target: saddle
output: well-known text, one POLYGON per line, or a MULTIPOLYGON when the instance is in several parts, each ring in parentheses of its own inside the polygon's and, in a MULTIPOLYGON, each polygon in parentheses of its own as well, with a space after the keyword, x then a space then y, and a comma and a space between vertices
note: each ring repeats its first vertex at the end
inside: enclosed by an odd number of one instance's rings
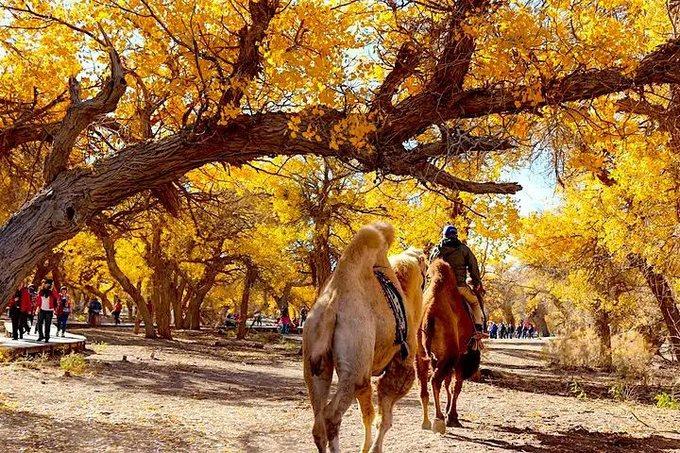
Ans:
POLYGON ((400 351, 402 359, 407 359, 409 352, 407 341, 408 327, 403 299, 401 294, 394 284, 383 272, 374 267, 373 271, 382 289, 389 306, 394 316, 396 325, 395 344, 400 346, 400 351))

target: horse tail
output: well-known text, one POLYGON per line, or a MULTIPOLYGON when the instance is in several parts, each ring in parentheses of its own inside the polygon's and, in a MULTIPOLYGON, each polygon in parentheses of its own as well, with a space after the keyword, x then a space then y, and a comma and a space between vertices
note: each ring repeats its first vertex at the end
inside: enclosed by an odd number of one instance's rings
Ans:
POLYGON ((343 295, 342 286, 344 281, 354 282, 354 278, 347 275, 359 271, 372 271, 380 252, 386 253, 394 237, 394 230, 390 224, 377 222, 361 228, 355 235, 338 262, 336 269, 318 298, 305 324, 304 335, 304 347, 309 351, 307 356, 313 376, 323 372, 323 361, 331 352, 334 333, 339 304, 343 295), (338 274, 346 274, 339 278, 338 274))
POLYGON ((479 349, 469 349, 460 359, 459 364, 461 371, 463 379, 468 379, 474 375, 478 371, 481 359, 481 353, 479 349))

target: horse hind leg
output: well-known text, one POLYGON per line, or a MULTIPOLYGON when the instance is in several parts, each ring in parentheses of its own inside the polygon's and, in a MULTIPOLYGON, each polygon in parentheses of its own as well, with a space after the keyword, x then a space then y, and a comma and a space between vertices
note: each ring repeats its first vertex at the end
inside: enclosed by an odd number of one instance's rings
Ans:
POLYGON ((413 355, 404 360, 398 357, 393 359, 382 376, 378 381, 378 404, 381 417, 380 420, 378 434, 370 450, 371 453, 382 453, 382 446, 387 431, 391 428, 393 419, 393 407, 396 402, 408 393, 415 379, 415 369, 413 365, 413 355))
POLYGON ((362 420, 365 432, 365 436, 362 449, 362 453, 368 453, 372 440, 372 426, 375 416, 375 412, 372 399, 372 386, 369 378, 366 384, 359 389, 356 394, 356 398, 359 404, 362 414, 362 420))
POLYGON ((416 357, 416 367, 420 388, 420 397, 423 415, 422 429, 431 430, 432 424, 429 418, 429 395, 428 391, 429 379, 429 361, 423 357, 416 357))
POLYGON ((458 418, 457 407, 457 400, 462 388, 463 381, 462 374, 457 372, 456 375, 455 384, 451 404, 447 411, 447 421, 446 425, 450 427, 463 427, 458 418))

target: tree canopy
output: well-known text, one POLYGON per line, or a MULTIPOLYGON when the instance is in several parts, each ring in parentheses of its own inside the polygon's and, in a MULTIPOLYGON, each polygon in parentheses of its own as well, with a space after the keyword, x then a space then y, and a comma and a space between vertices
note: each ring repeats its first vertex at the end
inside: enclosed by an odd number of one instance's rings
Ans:
POLYGON ((445 222, 458 225, 491 277, 512 266, 508 254, 541 276, 541 292, 584 308, 610 313, 633 304, 641 286, 656 300, 669 332, 680 322, 673 296, 680 266, 677 260, 679 221, 677 85, 680 80, 680 42, 675 35, 675 2, 631 0, 551 0, 341 1, 87 0, 79 1, 0 1, 0 129, 1 188, 0 283, 2 300, 34 269, 60 268, 78 286, 104 295, 109 290, 133 299, 141 309, 151 300, 174 308, 174 319, 193 325, 204 300, 230 300, 235 307, 249 284, 263 295, 262 307, 310 304, 349 237, 362 222, 385 217, 396 225, 400 245, 431 246, 445 222), (558 179, 562 204, 557 210, 521 219, 512 196, 522 188, 506 178, 540 154, 548 155, 558 179), (544 287, 555 280, 561 289, 544 287))

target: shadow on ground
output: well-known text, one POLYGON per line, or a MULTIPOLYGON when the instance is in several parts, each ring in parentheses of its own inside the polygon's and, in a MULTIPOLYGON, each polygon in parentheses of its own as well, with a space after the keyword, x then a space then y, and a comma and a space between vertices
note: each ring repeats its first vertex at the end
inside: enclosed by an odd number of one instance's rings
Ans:
POLYGON ((510 451, 517 451, 533 453, 572 452, 620 452, 643 451, 649 453, 659 453, 678 448, 678 439, 669 438, 658 435, 654 435, 643 438, 634 438, 623 433, 599 432, 589 431, 583 428, 575 428, 565 432, 551 433, 546 433, 527 428, 523 429, 506 426, 498 426, 493 430, 518 435, 532 435, 535 442, 516 444, 508 440, 492 439, 479 439, 458 434, 450 433, 445 436, 455 440, 476 444, 483 448, 498 448, 510 451))
POLYGON ((613 374, 594 370, 589 371, 556 369, 544 364, 536 364, 537 361, 546 359, 540 351, 531 351, 526 349, 526 344, 518 344, 506 343, 502 349, 491 347, 493 354, 508 356, 527 363, 494 363, 490 366, 483 363, 481 368, 482 382, 493 386, 530 393, 563 396, 587 396, 588 398, 615 399, 622 391, 628 400, 633 400, 647 404, 655 404, 654 396, 662 392, 673 392, 673 385, 649 384, 644 384, 638 381, 626 380, 613 374), (613 391, 614 387, 618 387, 617 392, 613 391))
MULTIPOLYGON (((182 340, 149 340, 136 336, 130 331, 115 331, 90 331, 89 341, 103 342, 112 345, 153 347, 154 356, 137 357, 132 349, 128 361, 116 360, 95 360, 98 377, 122 390, 134 391, 140 389, 159 395, 172 396, 202 400, 211 399, 240 406, 261 405, 262 399, 275 401, 286 400, 304 400, 306 395, 302 378, 289 378, 277 372, 278 367, 286 362, 286 353, 278 350, 263 354, 262 349, 229 343, 229 347, 215 347, 213 343, 221 338, 205 333, 181 333, 182 340), (189 353, 200 366, 189 363, 177 363, 172 355, 189 353), (223 368, 219 365, 236 362, 245 365, 263 365, 257 368, 245 369, 223 368)), ((73 377, 82 381, 83 385, 98 385, 93 379, 73 377)), ((290 353, 291 360, 297 360, 295 353, 290 353)))
POLYGON ((192 447, 189 439, 200 435, 200 433, 174 427, 171 434, 162 426, 164 422, 159 419, 159 427, 154 427, 129 423, 113 423, 84 420, 78 422, 77 435, 73 436, 74 430, 73 421, 68 419, 60 419, 58 413, 53 417, 45 416, 21 410, 0 409, 0 426, 12 427, 12 439, 3 439, 0 443, 7 442, 7 448, 3 451, 36 451, 47 449, 48 445, 55 446, 57 450, 62 448, 71 451, 103 451, 114 447, 118 451, 158 451, 161 446, 164 450, 187 451, 192 447))

